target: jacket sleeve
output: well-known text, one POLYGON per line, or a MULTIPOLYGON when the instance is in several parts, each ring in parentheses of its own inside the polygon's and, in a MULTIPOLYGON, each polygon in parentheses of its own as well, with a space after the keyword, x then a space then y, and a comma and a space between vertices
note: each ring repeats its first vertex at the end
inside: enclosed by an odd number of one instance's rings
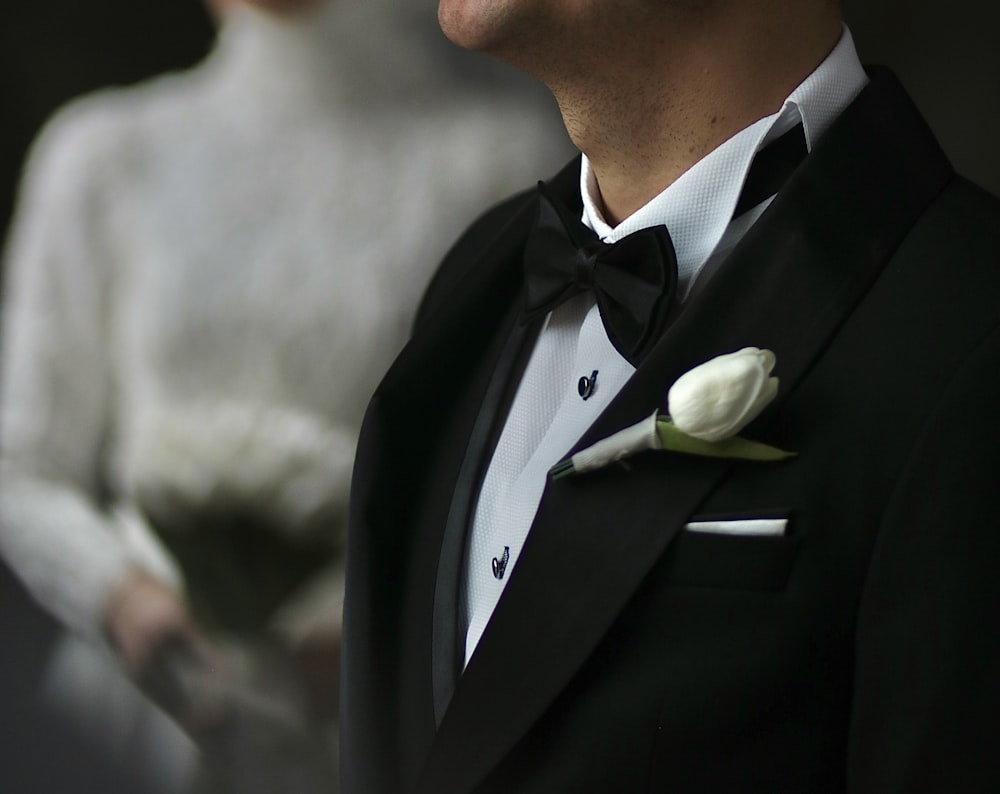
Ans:
POLYGON ((103 451, 108 440, 113 396, 109 374, 108 325, 112 321, 108 297, 112 285, 107 241, 103 239, 106 195, 103 153, 113 147, 114 131, 98 109, 84 103, 59 114, 37 141, 26 168, 19 202, 5 253, 5 295, 0 406, 0 552, 38 601, 67 625, 96 638, 100 633, 104 604, 111 590, 134 564, 144 565, 166 579, 174 575, 142 541, 146 530, 137 514, 126 506, 111 510, 101 506, 105 464, 103 451))
POLYGON ((890 794, 917 791, 1000 792, 1000 753, 996 752, 1000 722, 1000 487, 1000 329, 995 329, 971 355, 941 397, 886 510, 870 566, 857 626, 856 675, 848 765, 849 792, 890 794))

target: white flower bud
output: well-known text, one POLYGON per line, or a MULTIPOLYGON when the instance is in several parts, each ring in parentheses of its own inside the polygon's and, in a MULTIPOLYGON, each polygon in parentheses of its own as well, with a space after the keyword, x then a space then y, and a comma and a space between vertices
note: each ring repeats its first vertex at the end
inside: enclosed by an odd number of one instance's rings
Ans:
POLYGON ((748 347, 739 351, 714 358, 682 375, 668 391, 668 410, 674 425, 688 435, 708 441, 716 441, 731 437, 752 421, 777 394, 778 379, 769 375, 775 363, 775 355, 769 350, 748 347))

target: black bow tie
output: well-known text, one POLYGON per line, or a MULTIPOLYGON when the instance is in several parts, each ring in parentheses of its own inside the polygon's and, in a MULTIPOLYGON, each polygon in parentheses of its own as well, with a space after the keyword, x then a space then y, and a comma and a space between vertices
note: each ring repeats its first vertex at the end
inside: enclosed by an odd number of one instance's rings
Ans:
MULTIPOLYGON (((538 221, 528 238, 525 251, 526 291, 525 319, 532 319, 545 314, 575 295, 588 290, 593 292, 609 339, 622 356, 634 365, 638 364, 658 340, 664 329, 676 293, 677 269, 675 252, 667 229, 663 225, 638 231, 612 244, 603 243, 596 234, 568 212, 548 191, 543 182, 538 184, 538 221)), ((751 166, 733 217, 737 217, 777 193, 807 154, 803 126, 799 124, 772 142, 757 154, 751 166)))
POLYGON ((543 316, 566 300, 584 291, 592 290, 610 341, 624 358, 635 366, 658 340, 672 304, 677 278, 675 253, 667 228, 663 225, 638 231, 612 244, 603 243, 597 235, 579 221, 567 217, 567 212, 541 182, 538 189, 538 222, 528 237, 525 252, 526 290, 525 319, 543 316))

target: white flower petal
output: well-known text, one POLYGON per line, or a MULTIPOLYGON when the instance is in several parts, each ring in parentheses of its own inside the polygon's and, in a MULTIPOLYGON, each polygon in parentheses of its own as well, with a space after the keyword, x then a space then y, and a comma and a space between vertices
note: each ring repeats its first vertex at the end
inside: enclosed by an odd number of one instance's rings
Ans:
POLYGON ((676 426, 688 435, 708 441, 716 441, 731 437, 756 417, 777 393, 778 379, 767 377, 775 364, 775 357, 772 351, 749 347, 736 352, 716 357, 682 375, 671 388, 668 394, 668 407, 671 418, 676 426))

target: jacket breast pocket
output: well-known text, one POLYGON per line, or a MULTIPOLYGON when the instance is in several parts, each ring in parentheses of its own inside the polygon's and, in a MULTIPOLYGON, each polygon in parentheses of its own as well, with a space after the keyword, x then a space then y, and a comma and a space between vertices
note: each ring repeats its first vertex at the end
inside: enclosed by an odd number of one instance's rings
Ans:
POLYGON ((785 587, 794 561, 799 543, 789 511, 774 510, 755 514, 694 516, 673 541, 665 556, 663 573, 671 586, 778 591, 785 587))

